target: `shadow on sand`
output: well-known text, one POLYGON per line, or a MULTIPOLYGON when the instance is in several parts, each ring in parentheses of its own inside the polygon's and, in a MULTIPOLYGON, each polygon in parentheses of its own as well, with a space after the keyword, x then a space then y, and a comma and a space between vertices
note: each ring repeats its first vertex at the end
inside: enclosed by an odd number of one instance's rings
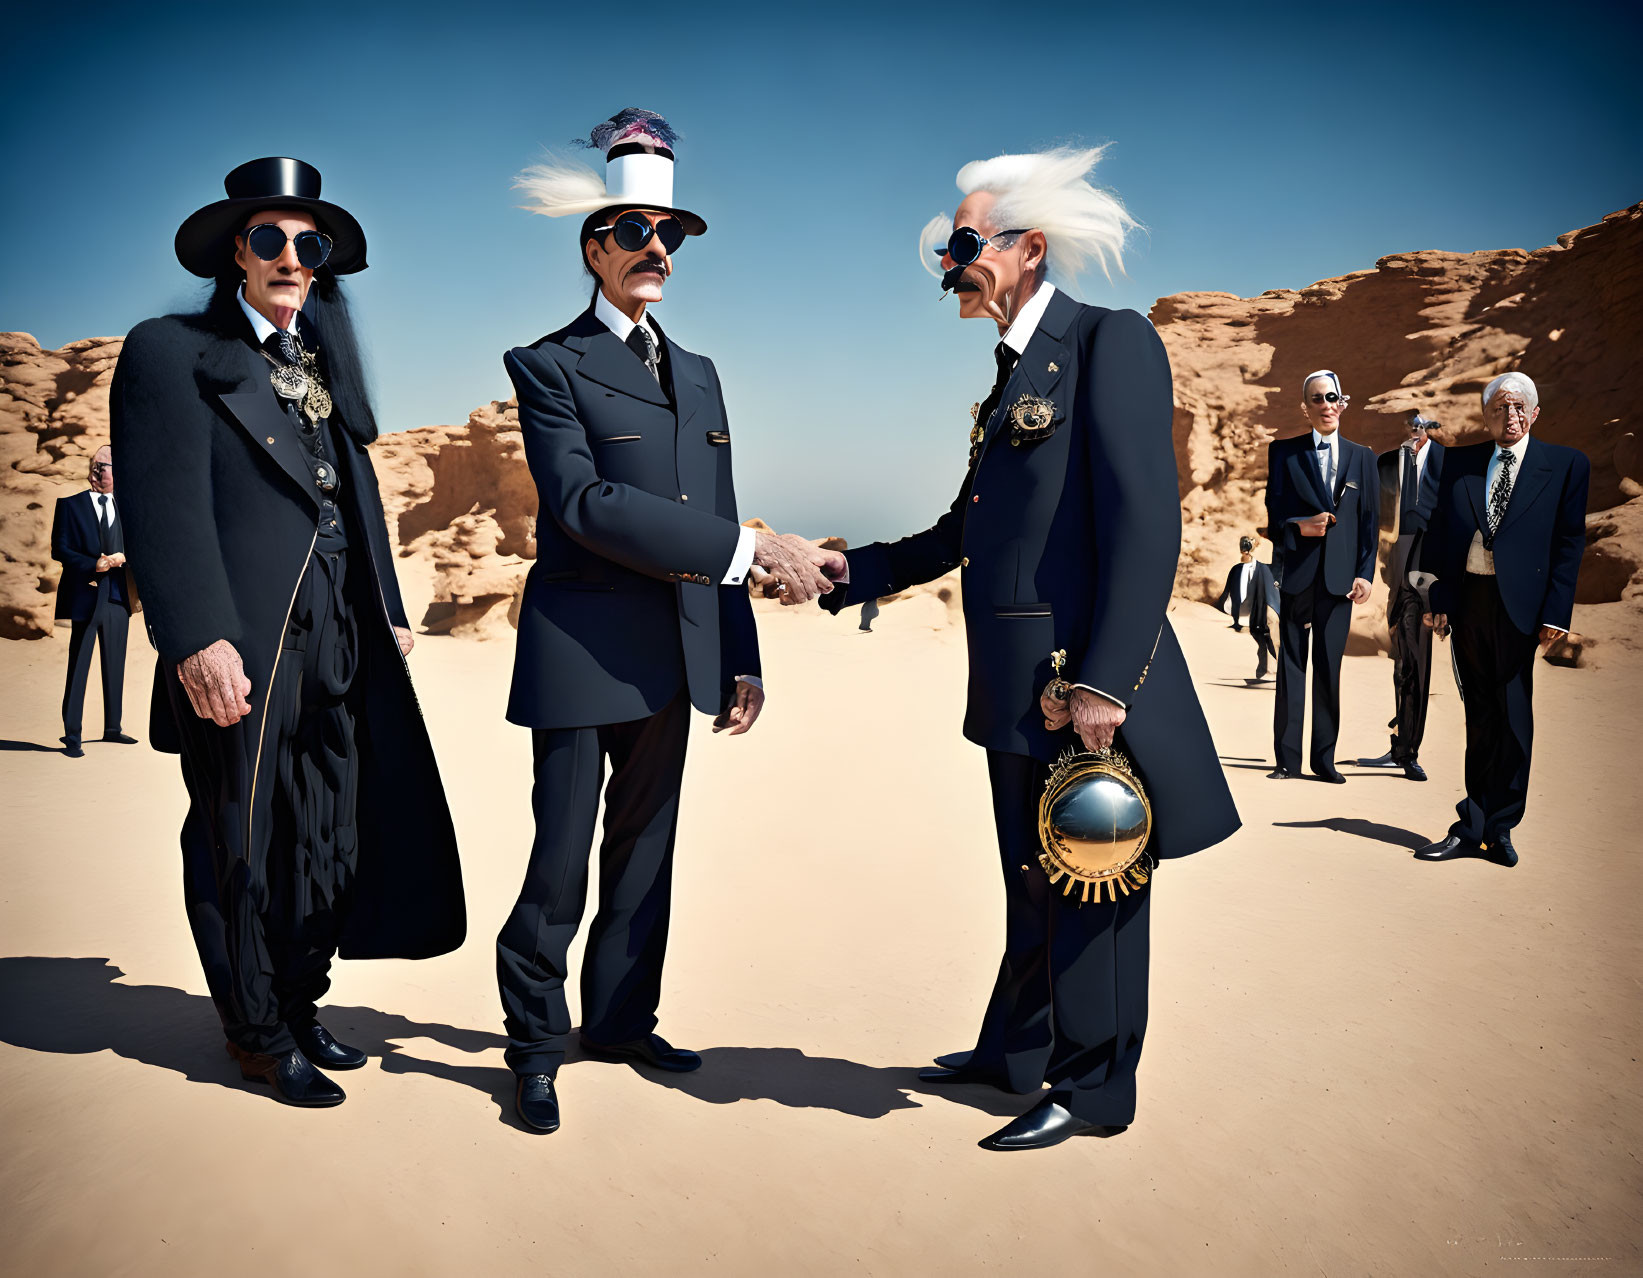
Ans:
MULTIPOLYGON (((123 971, 105 958, 0 956, 0 1041, 33 1051, 76 1055, 107 1051, 141 1064, 176 1072, 193 1083, 249 1090, 266 1097, 267 1090, 243 1081, 224 1051, 220 1023, 210 999, 168 986, 121 984, 123 971)), ((1033 1101, 978 1086, 928 1087, 918 1082, 914 1068, 873 1067, 840 1058, 812 1057, 794 1048, 716 1047, 702 1050, 702 1070, 682 1075, 590 1060, 580 1055, 573 1036, 565 1064, 577 1068, 630 1068, 648 1080, 712 1105, 764 1099, 795 1108, 824 1108, 857 1118, 878 1119, 896 1110, 919 1107, 913 1095, 937 1097, 999 1117, 1023 1112, 1033 1101)), ((407 1054, 396 1043, 426 1038, 460 1051, 478 1054, 506 1046, 503 1034, 415 1020, 364 1006, 330 1005, 322 1010, 323 1021, 340 1039, 364 1050, 388 1074, 422 1074, 478 1090, 497 1106, 499 1122, 515 1126, 513 1074, 493 1063, 449 1064, 407 1054)))
POLYGON ((1426 845, 1430 841, 1427 837, 1403 828, 1359 818, 1334 817, 1320 820, 1284 822, 1273 822, 1274 827, 1295 828, 1318 828, 1361 837, 1413 851, 1426 845))

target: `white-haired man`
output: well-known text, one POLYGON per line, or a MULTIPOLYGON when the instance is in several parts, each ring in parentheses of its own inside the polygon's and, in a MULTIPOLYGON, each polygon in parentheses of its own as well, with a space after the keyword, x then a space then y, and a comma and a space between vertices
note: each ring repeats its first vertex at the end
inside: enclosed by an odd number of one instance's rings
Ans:
POLYGON ((963 167, 955 227, 941 219, 927 227, 920 253, 938 240, 944 283, 958 295, 961 316, 997 323, 996 381, 976 413, 967 474, 951 509, 924 533, 848 552, 844 586, 822 599, 828 611, 893 593, 961 566, 970 673, 965 736, 986 749, 1006 897, 1006 950, 973 1052, 947 1055, 919 1075, 927 1083, 986 1083, 1018 1094, 1052 1090, 982 1145, 1001 1150, 1047 1147, 1079 1133, 1109 1135, 1132 1122, 1147 1003, 1149 884, 1110 901, 1063 894, 1041 867, 1036 809, 1053 759, 1078 740, 1091 750, 1117 743, 1131 756, 1150 795, 1155 820, 1148 858, 1181 857, 1226 839, 1240 824, 1187 668, 1165 614, 1180 548, 1180 520, 1169 364, 1159 336, 1140 314, 1083 305, 1047 282, 1046 275, 1073 276, 1087 263, 1119 262, 1125 232, 1134 224, 1116 200, 1088 183, 1100 149, 1003 156, 963 167), (1076 687, 1068 703, 1044 696, 1057 649, 1068 653, 1067 675, 1076 687))
POLYGON ((1510 868, 1518 861, 1511 834, 1525 811, 1533 732, 1532 685, 1537 642, 1543 649, 1569 630, 1584 539, 1590 464, 1579 450, 1530 439, 1539 411, 1537 389, 1529 376, 1513 371, 1492 380, 1482 393, 1483 415, 1493 441, 1448 450, 1435 507, 1422 548, 1421 568, 1434 576, 1425 623, 1441 634, 1452 627, 1456 670, 1463 694, 1466 723, 1465 796, 1457 806, 1458 818, 1444 838, 1416 851, 1418 859, 1437 861, 1484 854, 1510 868))

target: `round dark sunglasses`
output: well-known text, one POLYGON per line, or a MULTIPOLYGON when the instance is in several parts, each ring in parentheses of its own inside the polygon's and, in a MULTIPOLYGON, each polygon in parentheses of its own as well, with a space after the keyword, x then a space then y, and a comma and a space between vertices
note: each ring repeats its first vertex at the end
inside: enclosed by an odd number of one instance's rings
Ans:
POLYGON ((645 247, 654 235, 659 239, 665 253, 671 255, 682 245, 686 235, 683 225, 678 219, 671 217, 660 218, 655 224, 639 213, 625 213, 612 224, 594 229, 591 233, 596 236, 612 233, 618 247, 627 252, 635 252, 645 247))
POLYGON ((333 242, 330 237, 317 231, 307 230, 299 232, 293 237, 288 237, 284 229, 274 224, 259 224, 250 228, 244 233, 248 247, 260 259, 269 262, 277 261, 284 252, 288 240, 294 245, 299 265, 313 271, 326 262, 332 250, 333 242))
MULTIPOLYGON (((938 248, 934 250, 938 256, 950 256, 957 266, 967 266, 979 259, 983 248, 996 241, 1005 241, 1026 233, 1027 228, 1002 231, 991 237, 983 237, 971 227, 958 227, 952 232, 944 249, 938 248)), ((1010 247, 1008 242, 997 245, 1000 250, 1010 247)))
POLYGON ((1315 394, 1311 396, 1311 402, 1315 404, 1328 403, 1332 404, 1344 401, 1345 397, 1334 392, 1319 394, 1315 394))

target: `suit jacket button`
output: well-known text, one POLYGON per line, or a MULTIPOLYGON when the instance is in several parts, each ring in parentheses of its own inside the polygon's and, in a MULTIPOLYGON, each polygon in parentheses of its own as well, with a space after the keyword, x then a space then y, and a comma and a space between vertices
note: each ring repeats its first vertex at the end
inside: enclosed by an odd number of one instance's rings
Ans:
POLYGON ((266 438, 267 445, 274 445, 276 441, 274 436, 270 436, 266 438))
POLYGON ((680 499, 683 503, 684 502, 688 501, 688 494, 681 494, 680 499))
POLYGON ((981 495, 977 494, 972 496, 972 503, 979 503, 981 495))

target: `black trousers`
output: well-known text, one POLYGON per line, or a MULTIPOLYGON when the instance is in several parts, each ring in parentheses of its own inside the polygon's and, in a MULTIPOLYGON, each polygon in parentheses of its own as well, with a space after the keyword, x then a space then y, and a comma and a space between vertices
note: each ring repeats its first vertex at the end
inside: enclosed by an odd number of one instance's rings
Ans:
POLYGON ((1012 1091, 1031 1092, 1047 1081, 1053 1098, 1078 1117, 1103 1125, 1125 1125, 1133 1120, 1136 1104, 1136 1076, 1147 1020, 1150 885, 1117 900, 1083 903, 1051 884, 1038 862, 1037 804, 1049 771, 1046 765, 1023 756, 989 750, 988 763, 1006 899, 1006 946, 969 1067, 1012 1091))
POLYGON ((1423 623, 1423 606, 1418 592, 1403 584, 1392 596, 1388 610, 1390 653, 1393 661, 1395 715, 1392 721, 1391 756, 1396 763, 1407 763, 1417 761, 1426 723, 1431 675, 1432 633, 1423 623))
POLYGON ((357 664, 358 644, 352 609, 345 598, 346 552, 314 553, 299 589, 266 702, 266 723, 254 691, 252 715, 225 729, 196 716, 173 670, 166 673, 182 744, 182 766, 191 801, 182 832, 185 904, 209 989, 229 1040, 246 1052, 285 1055, 296 1046, 290 1030, 314 1021, 317 1004, 329 988, 329 970, 346 915, 357 855, 356 812, 358 777, 354 714, 348 700, 357 664))
POLYGON ((603 786, 605 809, 597 912, 589 931, 581 978, 582 1034, 597 1043, 614 1044, 641 1038, 655 1029, 670 916, 673 851, 690 716, 689 694, 682 690, 667 706, 646 718, 614 725, 533 731, 535 835, 521 892, 497 939, 497 971, 508 1039, 506 1061, 517 1074, 557 1074, 572 1024, 565 992, 569 949, 584 912, 596 815, 603 786), (610 780, 604 784, 605 760, 609 760, 610 780))
POLYGON ((81 744, 84 699, 94 645, 98 649, 103 696, 103 723, 105 737, 122 731, 123 685, 130 614, 128 606, 111 599, 109 582, 99 582, 97 603, 90 619, 71 621, 68 662, 62 709, 65 744, 81 744))
POLYGON ((1279 650, 1274 721, 1276 765, 1293 773, 1301 772, 1301 743, 1306 696, 1305 681, 1310 647, 1314 663, 1311 686, 1313 708, 1309 760, 1315 773, 1334 767, 1334 753, 1338 735, 1340 670, 1349 631, 1352 605, 1349 599, 1329 594, 1317 579, 1306 590, 1281 596, 1279 650))
POLYGON ((1276 658, 1277 653, 1272 640, 1270 630, 1266 628, 1257 629, 1251 624, 1249 631, 1257 646, 1257 665, 1255 677, 1258 681, 1266 676, 1269 656, 1276 658))
POLYGON ((1463 697, 1466 728, 1465 797, 1457 806, 1458 817, 1450 832, 1472 842, 1486 844, 1518 825, 1525 810, 1533 740, 1532 686, 1538 636, 1518 631, 1506 614, 1494 576, 1465 574, 1450 618, 1455 660, 1463 697))

